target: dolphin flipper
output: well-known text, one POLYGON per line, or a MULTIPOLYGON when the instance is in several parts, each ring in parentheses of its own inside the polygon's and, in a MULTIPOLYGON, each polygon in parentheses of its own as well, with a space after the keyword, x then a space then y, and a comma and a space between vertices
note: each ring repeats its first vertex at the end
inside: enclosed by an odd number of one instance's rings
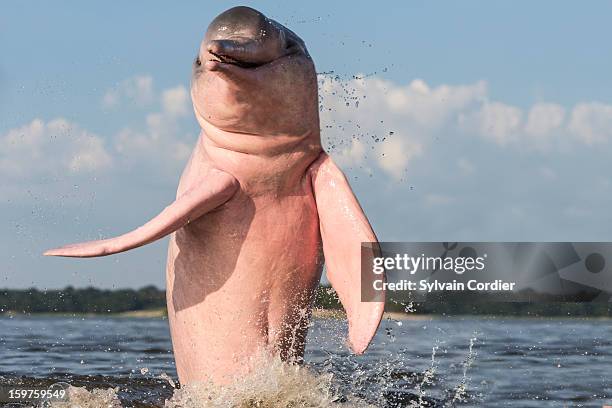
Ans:
POLYGON ((188 223, 198 218, 229 200, 239 188, 239 183, 234 177, 227 173, 216 169, 210 169, 205 178, 189 188, 159 214, 144 225, 132 231, 120 236, 108 239, 72 244, 46 251, 43 255, 50 256, 77 257, 83 258, 104 256, 126 251, 151 243, 179 229, 188 223))
POLYGON ((349 343, 352 350, 358 354, 363 353, 375 334, 381 320, 384 309, 384 292, 378 302, 361 302, 361 242, 375 242, 369 257, 377 256, 378 248, 377 239, 368 221, 342 172, 325 152, 310 167, 313 189, 317 207, 328 279, 337 293, 347 315, 349 323, 349 343))

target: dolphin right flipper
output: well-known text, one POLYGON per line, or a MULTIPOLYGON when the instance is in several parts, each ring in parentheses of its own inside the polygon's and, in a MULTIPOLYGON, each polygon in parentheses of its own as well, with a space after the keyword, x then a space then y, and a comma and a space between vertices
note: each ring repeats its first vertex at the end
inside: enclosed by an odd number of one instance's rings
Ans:
POLYGON ((384 292, 380 293, 377 301, 363 302, 361 298, 362 290, 361 284, 370 286, 371 282, 361 282, 362 242, 374 243, 364 256, 371 258, 378 255, 378 241, 368 221, 342 172, 325 152, 321 155, 310 167, 311 179, 318 212, 327 276, 346 311, 349 323, 349 345, 356 354, 363 354, 376 332, 384 312, 384 292))
POLYGON ((209 170, 203 178, 189 188, 159 214, 144 225, 132 231, 120 236, 108 239, 72 244, 46 251, 43 255, 50 256, 77 257, 96 257, 109 255, 122 252, 148 244, 162 238, 228 201, 239 188, 239 183, 233 176, 225 172, 213 168, 209 170))

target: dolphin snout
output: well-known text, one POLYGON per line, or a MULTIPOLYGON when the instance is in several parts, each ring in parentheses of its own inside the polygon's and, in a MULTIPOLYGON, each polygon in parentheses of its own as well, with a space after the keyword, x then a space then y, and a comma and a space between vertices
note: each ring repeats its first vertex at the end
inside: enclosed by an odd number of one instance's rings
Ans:
POLYGON ((206 48, 211 57, 210 60, 212 61, 236 65, 245 68, 251 68, 260 66, 271 61, 261 41, 245 38, 235 38, 231 39, 221 39, 208 41, 206 48))
POLYGON ((207 30, 203 45, 207 52, 205 59, 211 62, 206 64, 211 69, 217 68, 222 64, 230 64, 244 68, 254 68, 271 62, 287 54, 287 48, 288 44, 284 27, 252 8, 240 6, 232 8, 222 13, 213 20, 207 30))

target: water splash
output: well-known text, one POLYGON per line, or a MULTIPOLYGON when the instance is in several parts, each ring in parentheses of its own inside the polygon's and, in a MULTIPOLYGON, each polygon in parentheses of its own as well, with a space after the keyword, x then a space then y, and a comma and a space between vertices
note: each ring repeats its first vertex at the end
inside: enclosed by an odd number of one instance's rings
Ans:
MULTIPOLYGON (((260 408, 287 407, 339 407, 340 396, 334 391, 331 374, 317 375, 304 366, 284 364, 279 358, 274 358, 269 365, 262 365, 250 375, 237 381, 229 386, 222 387, 206 384, 187 386, 176 391, 172 399, 167 402, 166 407, 170 408, 203 407, 217 408, 226 407, 256 407, 260 408)), ((356 400, 354 403, 340 405, 344 407, 365 407, 368 406, 356 400)))
POLYGON ((71 386, 67 389, 68 395, 68 401, 62 402, 54 402, 50 404, 50 407, 55 408, 72 408, 76 407, 83 408, 121 408, 122 405, 118 395, 119 388, 95 389, 89 391, 84 387, 75 387, 71 386))
MULTIPOLYGON (((340 396, 333 383, 333 373, 317 374, 305 366, 283 363, 279 357, 274 357, 265 364, 261 364, 249 375, 225 386, 219 386, 211 383, 191 384, 175 390, 171 398, 166 401, 164 407, 169 408, 261 408, 294 407, 331 408, 335 407, 358 408, 373 407, 355 396, 340 396)), ((71 408, 77 406, 81 408, 99 408, 103 407, 114 408, 122 407, 119 395, 119 387, 104 389, 94 389, 90 391, 83 387, 72 387, 68 388, 69 402, 55 402, 50 406, 54 408, 71 408)), ((159 378, 170 379, 163 375, 159 378)))
POLYGON ((423 407, 427 400, 427 392, 426 390, 428 386, 432 385, 436 371, 437 366, 435 357, 439 346, 432 346, 431 363, 430 367, 426 370, 424 374, 421 382, 417 385, 417 389, 419 398, 415 403, 416 404, 411 404, 411 408, 423 407))
MULTIPOLYGON (((267 357, 265 363, 256 364, 253 372, 229 385, 221 386, 210 383, 192 384, 177 388, 169 376, 163 373, 157 376, 157 380, 167 381, 172 387, 166 398, 158 403, 139 403, 139 407, 194 408, 258 408, 293 407, 316 408, 436 407, 452 407, 467 401, 467 390, 469 383, 468 371, 475 358, 474 346, 476 340, 475 336, 470 341, 468 354, 463 362, 463 379, 449 394, 453 395, 443 400, 430 395, 429 390, 437 382, 438 365, 437 356, 440 346, 435 344, 432 348, 430 365, 423 373, 407 371, 408 361, 400 355, 380 361, 373 370, 367 369, 353 358, 340 358, 332 355, 317 371, 306 365, 287 364, 278 357, 267 357)), ((125 401, 121 386, 89 389, 71 386, 68 390, 70 402, 56 402, 49 406, 56 408, 71 408, 77 406, 81 408, 100 407, 117 408, 133 405, 125 401)))
POLYGON ((467 390, 469 383, 469 378, 467 375, 469 369, 472 365, 474 361, 476 354, 473 349, 474 344, 477 340, 477 337, 472 337, 470 340, 468 354, 466 358, 463 363, 463 375, 460 384, 455 388, 455 392, 453 397, 449 406, 453 406, 457 403, 461 402, 465 402, 467 399, 467 390))
POLYGON ((177 388, 176 384, 170 376, 164 372, 163 372, 157 377, 160 379, 167 381, 172 388, 175 389, 177 388))

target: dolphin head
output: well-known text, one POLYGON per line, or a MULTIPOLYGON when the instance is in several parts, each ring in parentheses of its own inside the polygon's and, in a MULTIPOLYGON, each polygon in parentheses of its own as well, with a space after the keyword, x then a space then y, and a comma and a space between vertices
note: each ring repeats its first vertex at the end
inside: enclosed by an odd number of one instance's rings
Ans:
POLYGON ((262 66, 285 56, 297 53, 305 53, 305 48, 302 40, 293 33, 278 23, 268 18, 258 11, 248 7, 240 6, 227 10, 215 18, 208 27, 203 44, 205 48, 203 54, 205 61, 199 60, 212 71, 222 69, 222 64, 231 64, 246 68, 262 66))
POLYGON ((273 136, 278 135, 290 136, 319 133, 317 82, 314 64, 302 40, 290 30, 256 10, 243 6, 232 8, 220 14, 209 25, 194 62, 191 86, 191 95, 197 119, 205 130, 209 125, 228 132, 273 136))

